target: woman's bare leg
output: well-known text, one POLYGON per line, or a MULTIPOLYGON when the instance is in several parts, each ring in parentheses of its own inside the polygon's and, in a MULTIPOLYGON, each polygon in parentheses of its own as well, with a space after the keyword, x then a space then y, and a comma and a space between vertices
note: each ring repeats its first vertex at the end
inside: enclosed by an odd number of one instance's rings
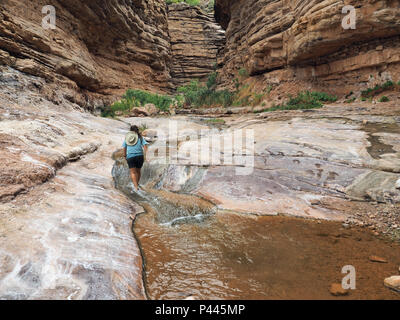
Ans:
POLYGON ((137 182, 138 180, 138 185, 139 185, 141 177, 141 169, 137 168, 136 170, 138 179, 137 182))
POLYGON ((130 168, 130 173, 132 181, 136 189, 137 190, 138 190, 138 186, 140 177, 137 174, 137 170, 136 168, 132 168, 131 170, 130 168))

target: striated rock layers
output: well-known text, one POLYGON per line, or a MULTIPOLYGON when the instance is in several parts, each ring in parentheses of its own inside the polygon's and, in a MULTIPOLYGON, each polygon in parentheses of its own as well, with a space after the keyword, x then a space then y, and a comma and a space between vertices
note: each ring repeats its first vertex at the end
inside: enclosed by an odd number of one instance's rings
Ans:
POLYGON ((168 6, 168 19, 172 53, 171 74, 173 85, 177 87, 186 83, 193 79, 205 80, 210 73, 214 71, 217 60, 217 54, 223 47, 225 40, 224 31, 215 21, 214 17, 210 14, 206 13, 198 7, 194 7, 183 3, 179 3, 168 6))
POLYGON ((58 0, 51 3, 56 8, 56 29, 46 29, 42 27, 42 19, 46 17, 41 8, 49 3, 43 0, 27 1, 5 0, 0 2, 0 65, 6 65, 23 72, 46 79, 48 85, 46 94, 53 102, 60 103, 61 98, 54 91, 58 88, 62 88, 61 96, 86 108, 92 108, 103 104, 106 96, 119 95, 129 87, 160 91, 170 90, 169 62, 170 48, 166 5, 164 1, 152 0, 96 0, 88 2, 73 0, 58 0))
POLYGON ((282 84, 288 81, 308 87, 326 87, 341 93, 347 93, 353 88, 365 87, 374 82, 391 80, 396 81, 400 80, 400 1, 384 0, 380 1, 372 0, 368 1, 352 0, 348 1, 326 0, 297 0, 293 1, 281 0, 216 0, 216 19, 226 30, 226 48, 221 60, 224 65, 222 72, 226 83, 233 78, 239 68, 246 68, 251 76, 269 85, 282 84), (356 29, 343 29, 342 20, 349 22, 342 10, 345 5, 352 5, 356 10, 356 29))
POLYGON ((138 245, 132 233, 129 216, 138 214, 143 210, 115 189, 110 174, 113 162, 111 158, 112 152, 119 147, 129 126, 124 122, 94 116, 88 112, 77 111, 72 104, 57 105, 44 99, 37 90, 45 86, 44 79, 25 74, 9 67, 0 76, 0 249, 0 299, 100 299, 146 299, 142 275, 142 259, 138 245))

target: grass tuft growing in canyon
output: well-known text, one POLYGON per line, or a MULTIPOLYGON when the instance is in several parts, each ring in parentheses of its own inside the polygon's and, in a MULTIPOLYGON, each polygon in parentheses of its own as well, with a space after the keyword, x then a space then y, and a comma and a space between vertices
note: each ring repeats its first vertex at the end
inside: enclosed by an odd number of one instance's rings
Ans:
POLYGON ((134 108, 140 107, 146 104, 154 104, 159 110, 163 111, 167 111, 173 102, 173 98, 169 96, 156 94, 141 90, 133 89, 128 89, 125 94, 120 101, 114 103, 110 106, 106 106, 102 111, 101 115, 104 117, 115 117, 117 112, 124 114, 129 113, 134 108))
POLYGON ((323 102, 333 102, 337 101, 337 97, 323 92, 316 92, 305 91, 297 93, 299 94, 295 97, 290 97, 289 101, 285 104, 273 106, 273 107, 261 110, 255 112, 257 113, 273 111, 282 110, 290 110, 313 109, 320 108, 323 106, 323 102))
POLYGON ((200 107, 204 106, 208 106, 221 105, 225 107, 232 105, 234 98, 234 93, 227 90, 216 90, 216 82, 218 75, 217 71, 209 75, 206 85, 201 84, 198 80, 192 80, 189 84, 182 86, 178 88, 178 92, 184 99, 186 106, 200 107))
POLYGON ((166 2, 169 6, 171 4, 184 2, 192 6, 196 6, 200 5, 200 0, 166 0, 166 2))
POLYGON ((399 85, 400 84, 396 84, 392 81, 388 81, 380 85, 377 85, 373 88, 369 88, 361 92, 361 96, 366 98, 375 96, 385 91, 396 89, 399 85))

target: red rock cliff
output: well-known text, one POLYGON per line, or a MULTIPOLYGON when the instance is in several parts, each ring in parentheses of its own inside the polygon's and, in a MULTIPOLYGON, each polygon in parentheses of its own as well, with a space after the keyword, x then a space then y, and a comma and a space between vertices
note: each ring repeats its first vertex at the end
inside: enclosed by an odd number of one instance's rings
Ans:
POLYGON ((129 87, 141 88, 156 91, 170 90, 169 60, 170 50, 166 6, 165 1, 153 0, 99 0, 87 1, 69 0, 35 1, 3 0, 0 3, 0 65, 11 67, 20 71, 47 79, 49 86, 54 85, 54 90, 61 88, 68 99, 88 108, 93 107, 96 98, 121 94, 129 87), (42 19, 47 15, 42 13, 42 7, 49 4, 56 8, 56 30, 42 28, 42 19))
POLYGON ((226 30, 226 48, 221 60, 224 66, 221 73, 224 77, 225 83, 232 79, 240 68, 246 68, 255 79, 271 84, 282 84, 289 81, 296 81, 298 86, 313 87, 328 87, 340 93, 348 92, 352 87, 367 87, 369 83, 389 80, 400 81, 400 1, 386 0, 376 1, 298 0, 293 1, 283 0, 216 0, 216 19, 226 30), (346 4, 356 7, 356 29, 343 29, 342 20, 347 15, 342 13, 342 9, 346 4))

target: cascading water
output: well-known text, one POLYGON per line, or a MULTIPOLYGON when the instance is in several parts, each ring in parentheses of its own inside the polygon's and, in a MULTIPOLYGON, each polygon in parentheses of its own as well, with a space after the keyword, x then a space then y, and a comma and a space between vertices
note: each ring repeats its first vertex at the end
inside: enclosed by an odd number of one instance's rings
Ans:
POLYGON ((215 206, 205 200, 183 193, 190 193, 204 176, 204 168, 161 165, 156 163, 146 164, 143 169, 143 182, 147 188, 143 198, 131 191, 129 171, 122 157, 114 157, 115 162, 112 173, 116 187, 145 208, 146 212, 135 219, 133 230, 139 242, 145 263, 146 290, 150 299, 183 299, 189 296, 198 299, 325 299, 333 298, 327 289, 331 283, 342 277, 341 268, 351 261, 364 277, 358 280, 358 286, 363 289, 355 291, 350 297, 354 299, 384 297, 388 299, 396 299, 396 294, 385 289, 381 284, 380 275, 395 267, 393 263, 389 264, 371 265, 368 261, 368 256, 378 252, 396 262, 395 254, 390 246, 362 230, 353 230, 347 233, 338 222, 325 222, 284 217, 260 217, 217 210, 215 206), (167 185, 181 193, 170 192, 163 190, 167 185), (179 181, 179 187, 174 188, 175 181, 179 181))
MULTIPOLYGON (((194 196, 189 195, 158 190, 159 184, 163 177, 163 173, 169 171, 167 166, 161 167, 157 165, 145 165, 143 169, 143 177, 141 182, 145 184, 150 184, 150 186, 143 195, 138 195, 132 188, 132 183, 128 168, 125 161, 118 157, 114 166, 112 172, 116 188, 122 191, 133 200, 151 207, 156 214, 155 216, 156 222, 160 224, 171 225, 188 222, 202 221, 216 212, 215 206, 209 202, 194 196)), ((197 175, 193 179, 198 180, 197 175)))

